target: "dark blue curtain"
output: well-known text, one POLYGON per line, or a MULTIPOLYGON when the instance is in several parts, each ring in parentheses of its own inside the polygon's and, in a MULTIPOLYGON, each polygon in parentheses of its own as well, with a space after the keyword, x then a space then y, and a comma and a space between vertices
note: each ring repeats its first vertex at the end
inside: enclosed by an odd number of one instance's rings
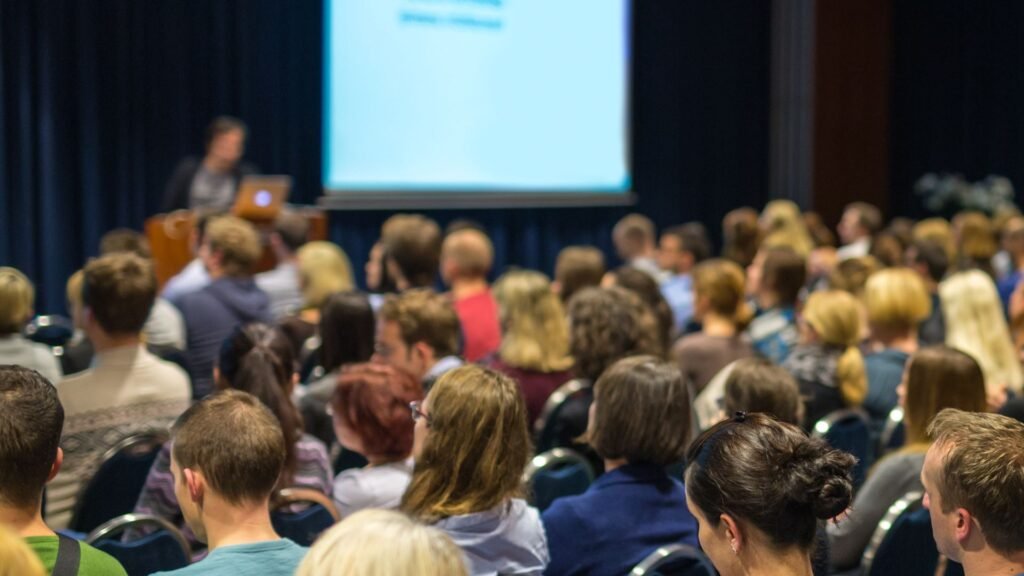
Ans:
MULTIPOLYGON (((140 229, 145 218, 158 210, 166 181, 175 163, 184 155, 201 153, 204 126, 217 114, 236 114, 250 125, 247 157, 268 172, 292 174, 296 182, 293 200, 311 204, 320 194, 321 152, 322 0, 0 0, 0 263, 21 268, 37 283, 40 311, 61 311, 65 279, 95 252, 102 232, 121 225, 140 229)), ((701 219, 716 235, 724 212, 740 204, 762 205, 767 195, 769 3, 759 0, 635 0, 634 175, 639 210, 663 225, 701 219)), ((495 238, 498 270, 515 265, 550 271, 560 246, 586 242, 609 250, 611 225, 628 210, 621 208, 431 211, 442 223, 467 216, 484 224, 495 238)), ((332 212, 331 233, 357 264, 363 262, 387 212, 332 212)))

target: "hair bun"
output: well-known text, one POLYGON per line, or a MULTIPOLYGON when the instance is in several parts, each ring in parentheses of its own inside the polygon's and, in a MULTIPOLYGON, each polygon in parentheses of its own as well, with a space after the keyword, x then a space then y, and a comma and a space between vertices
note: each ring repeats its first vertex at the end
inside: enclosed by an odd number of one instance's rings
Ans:
POLYGON ((815 517, 821 519, 830 519, 840 514, 850 505, 853 495, 853 488, 851 472, 856 460, 851 454, 830 448, 821 440, 807 442, 796 447, 790 465, 792 469, 788 494, 792 500, 810 506, 815 517))

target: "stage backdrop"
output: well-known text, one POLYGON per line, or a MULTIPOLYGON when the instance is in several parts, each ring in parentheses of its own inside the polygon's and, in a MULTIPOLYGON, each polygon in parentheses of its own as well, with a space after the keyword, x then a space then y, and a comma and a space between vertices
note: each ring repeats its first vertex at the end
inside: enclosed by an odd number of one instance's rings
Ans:
MULTIPOLYGON (((312 203, 321 193, 323 0, 0 0, 0 263, 21 268, 37 283, 39 311, 61 311, 65 279, 96 251, 100 234, 119 225, 140 229, 145 218, 158 210, 166 179, 181 156, 201 153, 204 127, 213 116, 226 113, 241 117, 251 126, 247 157, 268 172, 291 174, 295 180, 294 201, 312 203)), ((636 208, 663 226, 696 219, 704 221, 716 236, 723 213, 740 204, 762 205, 767 195, 769 3, 762 0, 646 0, 637 2, 634 85, 634 188, 640 200, 636 208)), ((512 264, 550 272, 559 247, 573 243, 592 243, 609 250, 611 227, 627 208, 431 211, 442 223, 465 216, 483 223, 495 237, 498 271, 512 264)), ((359 270, 387 212, 333 212, 331 237, 341 244, 359 270)))

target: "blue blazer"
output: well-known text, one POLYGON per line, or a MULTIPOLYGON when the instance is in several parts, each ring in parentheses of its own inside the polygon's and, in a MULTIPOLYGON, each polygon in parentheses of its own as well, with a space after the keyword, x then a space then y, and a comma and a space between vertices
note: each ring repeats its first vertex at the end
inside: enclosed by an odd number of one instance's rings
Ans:
POLYGON ((646 465, 625 465, 601 476, 581 495, 557 499, 541 516, 547 535, 551 560, 544 574, 562 576, 577 574, 595 576, 621 576, 629 573, 633 567, 661 546, 683 542, 697 547, 697 522, 688 510, 683 484, 669 476, 661 467, 646 465))

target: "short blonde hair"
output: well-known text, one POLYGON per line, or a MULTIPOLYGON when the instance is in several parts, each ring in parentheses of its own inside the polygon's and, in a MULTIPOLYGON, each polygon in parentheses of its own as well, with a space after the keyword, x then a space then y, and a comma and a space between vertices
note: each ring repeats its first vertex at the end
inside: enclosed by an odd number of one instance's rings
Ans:
POLYGON ((716 313, 733 321, 740 332, 752 321, 753 313, 745 300, 745 278, 743 270, 734 262, 722 259, 713 259, 698 264, 693 274, 693 285, 697 299, 707 298, 710 308, 716 313))
POLYGON ((790 200, 773 200, 766 205, 761 214, 760 221, 765 234, 761 247, 789 247, 798 254, 806 258, 815 247, 798 206, 790 200))
POLYGON ((565 311, 559 298, 552 291, 549 281, 543 274, 533 271, 512 271, 501 276, 495 284, 494 295, 498 305, 502 331, 500 354, 502 361, 519 368, 547 372, 566 370, 572 366, 574 360, 569 353, 569 329, 565 311))
POLYGON ((484 277, 490 272, 493 262, 493 246, 487 235, 477 229, 463 229, 451 233, 445 238, 442 245, 441 257, 442 263, 449 260, 454 263, 460 275, 475 278, 484 277))
POLYGON ((910 330, 915 328, 931 314, 931 300, 919 275, 906 268, 893 268, 879 271, 870 276, 865 286, 864 299, 869 323, 873 326, 898 330, 910 330))
POLYGON ((396 574, 416 574, 424 576, 468 576, 461 549, 443 532, 433 527, 425 526, 398 512, 386 510, 369 509, 357 512, 323 534, 311 548, 298 568, 295 576, 388 576, 396 574))
POLYGON ((226 274, 230 276, 246 276, 251 274, 252 268, 260 257, 262 252, 259 236, 254 226, 249 222, 234 216, 220 216, 210 221, 205 228, 204 239, 212 251, 221 253, 221 264, 226 274))
POLYGON ((861 331, 861 320, 859 304, 855 298, 847 292, 838 290, 828 290, 811 293, 802 312, 803 318, 813 329, 823 343, 829 345, 845 349, 836 366, 836 376, 841 394, 847 406, 856 407, 862 403, 867 393, 867 382, 863 358, 858 347, 861 331))
POLYGON ((26 542, 6 526, 0 524, 0 576, 45 576, 46 573, 42 564, 38 557, 26 543, 26 542))
POLYGON ((305 307, 319 309, 330 295, 338 292, 354 290, 354 285, 349 258, 341 248, 331 242, 315 241, 304 244, 297 252, 298 265, 305 307))
POLYGON ((35 293, 33 284, 26 276, 15 268, 7 267, 0 267, 0 334, 12 334, 19 333, 32 315, 33 311, 35 293))

